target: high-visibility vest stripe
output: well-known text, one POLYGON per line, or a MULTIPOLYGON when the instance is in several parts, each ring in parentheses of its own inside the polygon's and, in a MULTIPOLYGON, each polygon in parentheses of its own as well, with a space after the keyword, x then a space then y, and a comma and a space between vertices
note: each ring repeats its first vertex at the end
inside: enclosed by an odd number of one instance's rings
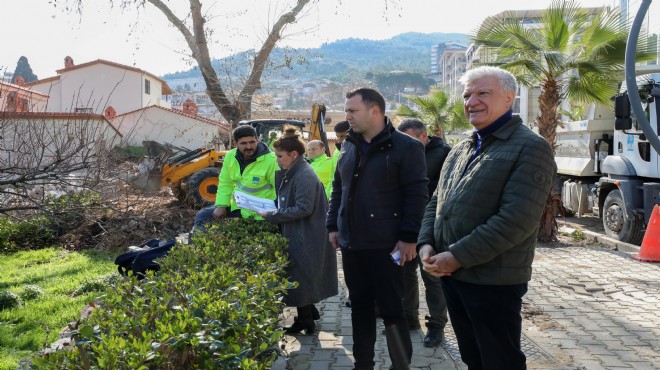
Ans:
POLYGON ((236 188, 247 193, 254 193, 266 190, 273 188, 271 184, 266 184, 262 186, 257 188, 249 187, 244 185, 239 181, 235 181, 236 188))

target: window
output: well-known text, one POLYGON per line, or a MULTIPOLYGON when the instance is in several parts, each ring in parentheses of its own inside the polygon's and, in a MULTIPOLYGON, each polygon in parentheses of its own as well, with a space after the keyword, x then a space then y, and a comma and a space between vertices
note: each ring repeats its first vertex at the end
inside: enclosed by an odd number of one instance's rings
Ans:
POLYGON ((145 80, 145 94, 149 95, 150 93, 150 81, 146 79, 145 80))
POLYGON ((528 120, 528 106, 527 106, 529 98, 529 89, 522 85, 518 85, 518 89, 516 95, 512 108, 514 114, 518 114, 522 119, 523 123, 527 124, 528 120))
POLYGON ((93 113, 93 109, 91 108, 75 108, 75 112, 78 113, 93 113))
POLYGON ((14 90, 8 94, 6 102, 6 106, 8 107, 5 109, 9 112, 16 112, 17 110, 17 94, 14 90))

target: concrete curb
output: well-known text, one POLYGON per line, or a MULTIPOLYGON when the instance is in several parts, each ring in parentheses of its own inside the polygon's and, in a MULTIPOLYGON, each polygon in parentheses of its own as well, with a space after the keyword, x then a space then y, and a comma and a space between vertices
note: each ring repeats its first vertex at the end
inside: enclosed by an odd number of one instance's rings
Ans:
POLYGON ((584 234, 591 238, 596 242, 603 244, 613 249, 624 252, 628 252, 639 253, 640 247, 636 245, 628 243, 623 242, 595 232, 586 230, 583 230, 584 234))
POLYGON ((639 253, 641 247, 633 244, 623 242, 612 238, 600 233, 585 229, 579 224, 571 222, 564 221, 567 225, 559 227, 559 232, 571 232, 577 229, 579 229, 583 232, 586 237, 587 241, 592 242, 599 243, 604 245, 612 249, 623 252, 635 253, 639 253))

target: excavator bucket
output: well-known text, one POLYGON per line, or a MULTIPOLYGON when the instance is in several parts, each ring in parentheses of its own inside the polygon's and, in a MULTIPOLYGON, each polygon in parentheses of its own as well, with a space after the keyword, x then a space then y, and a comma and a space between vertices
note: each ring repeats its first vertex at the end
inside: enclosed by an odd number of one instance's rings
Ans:
POLYGON ((154 169, 139 174, 127 180, 135 188, 150 192, 156 192, 160 190, 162 181, 162 169, 158 168, 152 168, 154 169))
POLYGON ((138 166, 139 174, 127 180, 133 187, 151 192, 155 192, 159 191, 162 185, 162 174, 163 176, 162 166, 171 155, 172 154, 172 150, 163 145, 153 141, 144 141, 143 144, 147 150, 148 155, 138 166))

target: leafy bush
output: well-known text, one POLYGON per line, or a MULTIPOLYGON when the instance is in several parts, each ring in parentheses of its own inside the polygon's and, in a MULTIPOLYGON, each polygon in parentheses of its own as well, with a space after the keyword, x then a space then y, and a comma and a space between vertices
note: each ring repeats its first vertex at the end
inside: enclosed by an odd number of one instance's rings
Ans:
POLYGON ((75 297, 83 295, 88 293, 95 292, 103 292, 109 289, 116 286, 120 281, 121 277, 118 273, 113 273, 98 278, 92 279, 86 279, 82 283, 71 295, 75 297))
POLYGON ((49 218, 45 216, 34 216, 22 221, 13 221, 7 217, 0 217, 0 247, 0 252, 13 252, 19 250, 25 250, 42 248, 51 245, 56 239, 56 235, 53 228, 53 224, 49 218))
POLYGON ((125 158, 130 159, 139 159, 144 157, 148 155, 147 147, 141 146, 128 146, 126 147, 120 147, 113 149, 114 152, 125 158))
POLYGON ((0 310, 8 309, 16 307, 22 305, 22 301, 20 297, 15 293, 8 291, 2 291, 0 294, 0 310))
POLYGON ((122 279, 101 298, 102 304, 74 334, 76 345, 71 351, 64 351, 33 359, 34 366, 41 369, 80 368, 119 369, 176 369, 199 368, 228 369, 268 369, 277 355, 271 348, 277 344, 283 332, 279 328, 278 317, 283 307, 281 300, 287 288, 291 286, 285 277, 284 269, 288 261, 286 254, 287 240, 274 232, 272 224, 252 220, 227 220, 219 225, 210 227, 208 233, 196 236, 191 245, 177 245, 168 256, 159 261, 162 268, 155 276, 151 271, 141 283, 134 277, 122 279))
POLYGON ((48 196, 44 203, 45 211, 51 221, 54 228, 54 232, 58 235, 63 235, 80 225, 85 218, 85 214, 91 209, 96 207, 100 207, 100 195, 94 192, 87 190, 84 190, 58 196, 48 196))
POLYGON ((23 288, 23 289, 19 294, 20 298, 26 301, 36 299, 40 297, 45 293, 43 291, 39 286, 35 285, 28 285, 23 288))

